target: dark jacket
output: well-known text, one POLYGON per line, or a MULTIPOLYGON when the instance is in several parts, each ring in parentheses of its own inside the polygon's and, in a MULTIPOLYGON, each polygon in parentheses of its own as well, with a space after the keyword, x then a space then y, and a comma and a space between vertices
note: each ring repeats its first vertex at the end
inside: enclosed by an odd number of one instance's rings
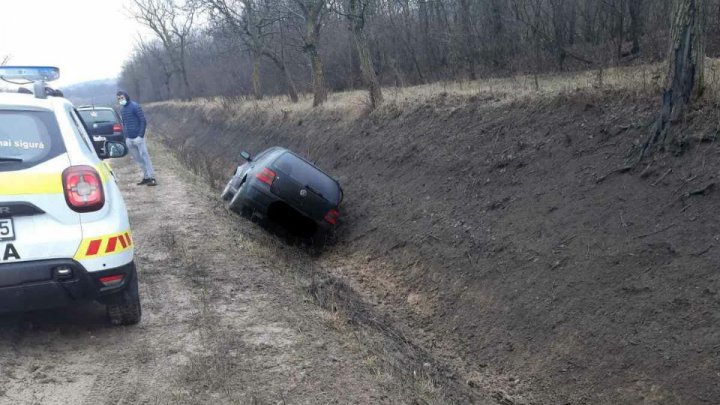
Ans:
POLYGON ((126 105, 121 107, 121 113, 123 124, 124 135, 128 138, 132 139, 138 137, 144 138, 146 127, 146 120, 142 109, 138 103, 130 99, 129 95, 125 92, 121 92, 128 101, 126 105))

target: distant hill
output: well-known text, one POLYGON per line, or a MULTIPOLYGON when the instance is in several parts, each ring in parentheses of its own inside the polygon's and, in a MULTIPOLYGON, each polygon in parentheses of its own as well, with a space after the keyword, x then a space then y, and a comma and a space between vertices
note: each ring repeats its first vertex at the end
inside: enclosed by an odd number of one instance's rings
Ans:
POLYGON ((116 101, 117 79, 103 79, 85 82, 61 88, 66 98, 72 101, 76 106, 89 104, 100 105, 113 105, 116 101))

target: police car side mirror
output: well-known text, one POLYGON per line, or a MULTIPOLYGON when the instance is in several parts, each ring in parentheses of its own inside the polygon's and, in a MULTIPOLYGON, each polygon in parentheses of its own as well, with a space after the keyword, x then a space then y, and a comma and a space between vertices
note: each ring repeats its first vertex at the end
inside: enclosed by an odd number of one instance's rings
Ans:
POLYGON ((251 154, 246 151, 242 151, 240 154, 240 156, 244 159, 249 162, 252 161, 251 154))
POLYGON ((103 148, 104 152, 100 157, 103 159, 114 158, 120 158, 126 156, 128 152, 127 146, 123 143, 111 141, 106 141, 103 148))

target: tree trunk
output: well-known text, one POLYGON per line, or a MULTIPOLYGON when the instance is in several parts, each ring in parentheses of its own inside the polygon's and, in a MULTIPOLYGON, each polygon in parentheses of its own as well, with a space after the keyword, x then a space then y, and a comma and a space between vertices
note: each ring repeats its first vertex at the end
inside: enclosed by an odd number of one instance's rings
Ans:
POLYGON ((261 78, 261 59, 259 54, 252 52, 253 60, 252 83, 253 95, 256 100, 262 100, 263 96, 261 78))
POLYGON ((634 55, 640 52, 640 43, 639 39, 641 34, 642 26, 641 7, 642 9, 642 0, 629 0, 628 5, 629 14, 630 20, 630 34, 633 45, 630 53, 634 55))
POLYGON ((278 67, 283 73, 286 81, 287 91, 292 103, 296 103, 300 101, 299 100, 297 88, 293 79, 291 73, 287 67, 286 61, 285 48, 285 36, 282 22, 279 24, 280 38, 280 56, 279 60, 274 54, 269 53, 270 58, 276 63, 278 67))
POLYGON ((292 103, 296 103, 299 102, 299 98, 296 85, 288 69, 285 67, 281 70, 283 70, 288 90, 288 93, 292 103))
POLYGON ((373 110, 383 103, 384 99, 379 81, 376 75, 368 42, 364 29, 365 18, 365 14, 361 0, 350 0, 350 13, 349 17, 353 36, 360 62, 360 66, 364 83, 368 88, 371 106, 373 110))
POLYGON ((188 77, 187 73, 185 53, 186 49, 186 44, 184 38, 180 38, 180 49, 179 62, 178 64, 180 69, 184 87, 184 91, 183 96, 188 101, 192 99, 188 77))
POLYGON ((705 0, 675 0, 671 33, 671 46, 668 55, 668 75, 663 97, 663 102, 661 112, 652 135, 644 145, 641 156, 647 149, 656 145, 663 146, 670 141, 667 136, 672 123, 682 117, 688 104, 694 99, 702 95, 704 87, 704 65, 705 49, 704 38, 705 0))
POLYGON ((285 79, 287 87, 288 94, 290 98, 293 103, 297 103, 299 99, 297 88, 290 72, 285 63, 284 52, 282 55, 280 60, 276 55, 269 51, 264 51, 263 54, 273 62, 282 73, 285 79))
POLYGON ((327 99, 327 90, 325 86, 324 79, 323 66, 321 58, 314 46, 307 51, 310 55, 312 69, 313 85, 314 98, 313 103, 313 107, 316 107, 324 103, 327 99))
POLYGON ((461 39, 463 43, 463 51, 467 64, 468 76, 469 80, 473 81, 477 79, 476 73, 475 58, 474 44, 472 32, 470 0, 460 0, 461 8, 461 17, 462 35, 461 39))
POLYGON ((309 56, 312 70, 314 101, 312 106, 316 107, 324 103, 327 99, 327 89, 325 85, 322 61, 318 49, 320 33, 323 15, 326 4, 325 0, 316 0, 304 3, 303 9, 305 20, 304 51, 309 56))
POLYGON ((185 100, 189 100, 188 101, 192 99, 188 78, 186 69, 183 67, 182 71, 182 75, 184 87, 184 94, 185 100))

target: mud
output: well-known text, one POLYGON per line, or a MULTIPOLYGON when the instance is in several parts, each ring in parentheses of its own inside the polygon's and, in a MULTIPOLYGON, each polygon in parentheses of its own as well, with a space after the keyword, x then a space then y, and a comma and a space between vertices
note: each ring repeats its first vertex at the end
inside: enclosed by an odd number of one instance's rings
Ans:
POLYGON ((713 403, 718 401, 720 280, 718 274, 720 222, 717 215, 720 154, 717 144, 717 107, 711 99, 698 103, 675 129, 685 141, 626 173, 618 173, 633 145, 643 140, 656 116, 659 95, 641 91, 587 91, 507 102, 488 95, 456 98, 442 93, 432 100, 400 107, 390 104, 369 115, 347 116, 323 109, 278 113, 260 110, 236 117, 232 105, 214 107, 197 103, 155 105, 148 109, 157 133, 187 165, 218 188, 226 180, 242 149, 254 152, 276 145, 288 147, 315 161, 342 182, 346 193, 336 242, 319 261, 319 271, 342 281, 342 289, 358 296, 398 335, 436 360, 456 381, 475 393, 491 393, 498 403, 713 403))
POLYGON ((142 324, 130 327, 110 327, 106 321, 104 307, 94 304, 57 310, 0 315, 0 404, 199 403, 308 403, 412 403, 487 402, 487 398, 454 386, 421 350, 396 340, 380 322, 370 325, 337 310, 335 289, 322 287, 334 281, 317 275, 315 262, 302 251, 288 246, 249 222, 227 212, 204 180, 190 173, 156 143, 151 150, 158 172, 159 187, 134 186, 139 172, 129 159, 112 162, 129 209, 135 243, 143 310, 142 324))

